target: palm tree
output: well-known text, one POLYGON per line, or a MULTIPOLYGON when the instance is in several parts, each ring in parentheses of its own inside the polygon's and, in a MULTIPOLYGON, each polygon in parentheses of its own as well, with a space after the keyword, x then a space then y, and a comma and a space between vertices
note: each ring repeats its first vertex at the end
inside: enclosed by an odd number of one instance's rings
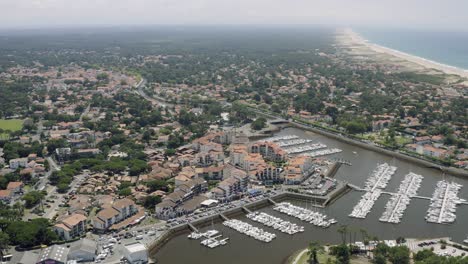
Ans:
POLYGON ((315 241, 316 242, 311 242, 308 249, 309 261, 308 259, 309 264, 319 264, 318 257, 317 258, 318 253, 323 251, 324 249, 323 247, 319 242, 315 241))
POLYGON ((341 234, 342 240, 342 244, 346 244, 347 234, 348 230, 348 226, 346 225, 342 225, 338 228, 337 232, 341 234))

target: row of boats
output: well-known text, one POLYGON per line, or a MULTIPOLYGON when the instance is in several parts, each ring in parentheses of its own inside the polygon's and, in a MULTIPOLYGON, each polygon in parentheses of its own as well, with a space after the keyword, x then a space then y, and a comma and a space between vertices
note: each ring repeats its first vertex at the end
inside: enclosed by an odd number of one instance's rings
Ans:
POLYGON ((312 142, 312 140, 308 139, 291 139, 293 140, 280 141, 276 143, 279 147, 288 147, 298 145, 304 144, 312 142))
POLYGON ((295 139, 298 139, 299 137, 295 135, 283 135, 281 136, 276 136, 265 139, 264 141, 275 142, 279 141, 283 141, 295 139))
POLYGON ((325 156, 326 155, 330 155, 342 152, 342 150, 338 148, 330 148, 332 149, 327 149, 315 151, 305 153, 304 155, 314 158, 315 157, 325 156))
POLYGON ((261 223, 269 227, 271 227, 284 233, 286 233, 292 235, 300 232, 304 232, 304 226, 300 226, 296 224, 268 214, 263 212, 254 212, 246 215, 249 219, 253 220, 253 221, 261 223))
POLYGON ((231 219, 226 221, 225 222, 224 220, 223 225, 231 228, 241 233, 251 237, 257 240, 265 242, 271 242, 276 236, 275 234, 267 232, 260 228, 253 226, 248 223, 235 219, 231 219))
POLYGON ((187 236, 189 239, 193 239, 197 240, 201 238, 205 238, 200 242, 200 244, 209 248, 215 248, 219 246, 226 245, 229 238, 222 238, 222 235, 218 235, 219 231, 213 229, 211 230, 207 230, 209 231, 203 233, 199 232, 193 232, 187 236))
POLYGON ((289 154, 294 154, 301 153, 309 151, 312 151, 325 148, 327 147, 325 144, 321 143, 314 143, 312 144, 305 145, 299 146, 297 146, 285 149, 285 151, 289 154))
POLYGON ((456 183, 443 180, 437 183, 436 188, 431 199, 431 202, 425 218, 427 222, 438 223, 442 224, 453 223, 456 219, 456 209, 457 205, 461 203, 466 202, 466 200, 459 198, 458 194, 463 185, 456 183))
POLYGON ((422 182, 423 176, 413 173, 408 173, 405 177, 401 183, 396 194, 392 196, 385 206, 385 210, 383 214, 379 220, 383 222, 396 223, 400 223, 403 216, 403 214, 410 202, 412 197, 416 196, 422 182))
POLYGON ((273 209, 280 212, 299 219, 310 223, 316 226, 322 227, 324 228, 328 227, 332 224, 338 223, 334 218, 328 219, 326 215, 319 212, 293 205, 288 202, 283 202, 276 205, 273 209))
POLYGON ((371 175, 367 180, 365 184, 365 192, 362 196, 359 202, 354 207, 352 211, 349 215, 351 217, 364 219, 371 210, 375 202, 380 196, 382 194, 382 190, 386 187, 390 179, 395 172, 397 168, 386 163, 378 165, 371 175))

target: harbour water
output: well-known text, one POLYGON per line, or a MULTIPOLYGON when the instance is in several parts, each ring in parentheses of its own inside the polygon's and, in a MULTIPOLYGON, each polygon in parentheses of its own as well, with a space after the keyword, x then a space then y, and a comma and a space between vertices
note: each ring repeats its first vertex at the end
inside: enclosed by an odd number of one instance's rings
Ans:
MULTIPOLYGON (((235 218, 276 234, 276 238, 269 243, 260 242, 237 232, 219 223, 214 225, 215 229, 220 230, 224 237, 229 237, 229 243, 225 246, 213 249, 199 246, 199 241, 187 239, 187 234, 181 235, 172 239, 154 256, 158 262, 163 264, 214 263, 232 264, 236 263, 251 264, 264 263, 281 264, 294 252, 307 246, 310 241, 319 241, 324 244, 331 243, 337 243, 342 239, 337 230, 340 225, 346 224, 356 231, 356 240, 362 240, 359 229, 365 228, 370 235, 376 236, 381 239, 395 239, 400 236, 407 237, 451 237, 455 241, 462 242, 468 234, 466 227, 468 220, 468 205, 459 205, 457 209, 457 219, 452 225, 429 223, 424 220, 431 200, 413 198, 406 209, 400 223, 395 224, 378 221, 385 210, 385 206, 391 196, 383 193, 375 203, 371 211, 364 220, 349 217, 353 207, 359 200, 363 192, 351 191, 326 208, 319 210, 328 216, 336 219, 338 223, 327 228, 317 227, 293 217, 278 212, 269 207, 260 210, 276 217, 305 227, 305 231, 292 236, 255 222, 242 215, 235 218)), ((406 174, 413 172, 424 177, 418 192, 419 196, 431 197, 438 181, 444 179, 450 181, 454 181, 463 185, 458 196, 464 199, 468 199, 468 178, 459 178, 448 175, 444 175, 439 171, 422 167, 414 164, 340 142, 318 135, 295 128, 289 128, 281 131, 278 135, 286 135, 291 134, 325 144, 330 148, 340 148, 342 152, 325 157, 332 158, 342 158, 351 162, 352 166, 341 166, 335 177, 353 184, 362 187, 372 171, 376 168, 377 164, 385 162, 398 168, 390 180, 385 190, 392 192, 398 189, 406 174)), ((311 208, 311 204, 300 202, 292 202, 301 206, 311 208)), ((201 231, 214 228, 209 226, 201 231)))
POLYGON ((413 55, 439 63, 459 68, 468 70, 468 44, 468 31, 462 32, 446 32, 423 30, 397 29, 382 29, 356 28, 354 30, 370 42, 392 49, 413 55))

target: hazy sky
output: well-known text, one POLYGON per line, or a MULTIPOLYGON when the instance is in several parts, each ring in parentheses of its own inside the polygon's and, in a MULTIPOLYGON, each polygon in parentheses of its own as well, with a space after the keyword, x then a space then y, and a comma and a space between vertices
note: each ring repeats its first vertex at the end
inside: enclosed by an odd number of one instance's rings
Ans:
POLYGON ((122 25, 145 24, 321 24, 389 26, 421 28, 468 29, 468 0, 0 0, 0 27, 6 28, 21 27, 33 27, 52 26, 57 27, 75 25, 122 25))

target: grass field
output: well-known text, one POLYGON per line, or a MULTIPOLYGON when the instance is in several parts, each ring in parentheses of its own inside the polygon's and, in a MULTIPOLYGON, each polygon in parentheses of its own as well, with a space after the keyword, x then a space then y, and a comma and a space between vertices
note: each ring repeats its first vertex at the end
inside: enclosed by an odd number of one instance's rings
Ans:
MULTIPOLYGON (((23 125, 23 120, 17 119, 10 119, 4 120, 6 119, 0 119, 0 129, 5 130, 3 131, 9 130, 13 132, 16 131, 21 130, 23 125)), ((4 138, 8 137, 8 134, 6 133, 0 133, 0 139, 4 139, 4 138)))

